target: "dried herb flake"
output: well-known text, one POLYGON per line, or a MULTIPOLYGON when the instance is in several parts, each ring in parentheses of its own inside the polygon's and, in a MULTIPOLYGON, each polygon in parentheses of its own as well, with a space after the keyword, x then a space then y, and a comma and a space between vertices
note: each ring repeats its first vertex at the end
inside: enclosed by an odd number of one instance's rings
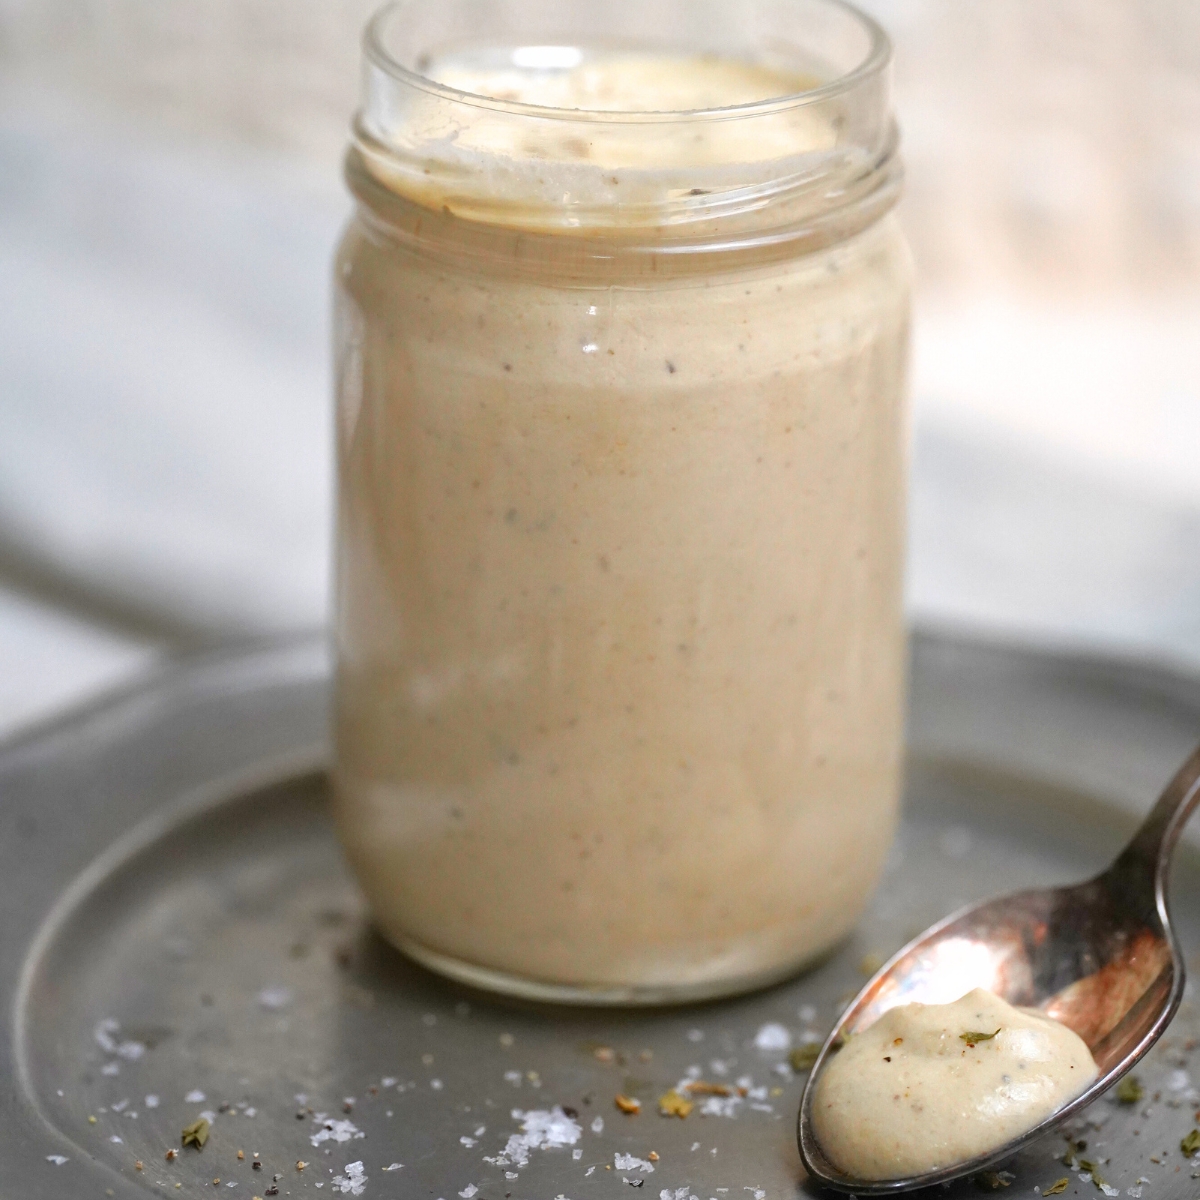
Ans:
POLYGON ((616 1095, 614 1102, 619 1110, 629 1115, 635 1115, 639 1113, 641 1105, 638 1099, 624 1095, 616 1095))
POLYGON ((1062 1177, 1050 1185, 1042 1189, 1041 1196, 1048 1196, 1060 1194, 1066 1190, 1069 1185, 1069 1177, 1062 1177))
POLYGON ((1193 1128, 1193 1130, 1183 1138, 1180 1144, 1182 1150, 1185 1155, 1190 1157, 1200 1149, 1200 1129, 1193 1128))
POLYGON ((1080 1159, 1078 1165, 1081 1170, 1089 1174, 1094 1185, 1099 1189, 1103 1191, 1109 1186, 1106 1180, 1100 1172, 1098 1166, 1095 1162, 1084 1159, 1080 1159))
POLYGON ((181 1132, 181 1143, 183 1147, 193 1146, 198 1150, 202 1149, 207 1142, 210 1130, 210 1122, 204 1118, 200 1118, 194 1123, 183 1128, 181 1132))
POLYGON ((1136 1076, 1128 1075, 1119 1082, 1115 1091, 1116 1099, 1121 1103, 1127 1105, 1135 1105, 1144 1098, 1145 1092, 1144 1088, 1136 1076))
POLYGON ((810 1071, 820 1055, 820 1043, 808 1043, 795 1048, 790 1052, 789 1061, 793 1070, 799 1073, 810 1071))
POLYGON ((659 1098, 659 1111, 662 1116, 685 1118, 690 1114, 694 1106, 692 1102, 673 1088, 659 1098))
POLYGON ((1067 1143, 1067 1149, 1062 1159, 1063 1164, 1071 1169, 1075 1169, 1078 1164, 1076 1157, 1077 1153, 1081 1152, 1086 1149, 1087 1145, 1085 1140, 1074 1141, 1069 1135, 1066 1139, 1067 1143))
POLYGON ((968 1031, 959 1035, 960 1039, 970 1048, 972 1048, 979 1043, 992 1040, 1000 1032, 1000 1028, 998 1028, 990 1033, 979 1031, 968 1031))
POLYGON ((726 1097, 731 1096, 731 1089, 726 1085, 708 1082, 703 1080, 695 1080, 689 1082, 685 1085, 689 1093, 693 1095, 702 1095, 726 1097))

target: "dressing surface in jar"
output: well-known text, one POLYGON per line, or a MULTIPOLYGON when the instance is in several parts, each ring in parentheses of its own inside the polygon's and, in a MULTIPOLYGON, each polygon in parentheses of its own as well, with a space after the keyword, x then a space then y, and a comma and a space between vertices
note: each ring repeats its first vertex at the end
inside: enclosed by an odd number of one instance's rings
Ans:
POLYGON ((888 98, 888 43, 874 23, 835 1, 483 5, 451 2, 388 7, 367 29, 365 91, 346 170, 358 206, 336 260, 339 489, 335 807, 341 837, 383 934, 426 965, 484 987, 574 1001, 664 1002, 739 991, 787 975, 851 929, 877 880, 893 834, 901 758, 903 680, 904 390, 910 263, 892 215, 900 175, 888 98))

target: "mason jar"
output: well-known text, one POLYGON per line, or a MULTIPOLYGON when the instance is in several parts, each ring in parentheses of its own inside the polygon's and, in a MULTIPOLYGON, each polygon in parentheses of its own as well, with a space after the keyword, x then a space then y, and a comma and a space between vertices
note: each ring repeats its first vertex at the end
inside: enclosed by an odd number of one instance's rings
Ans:
POLYGON ((663 1003, 747 990, 796 971, 849 932, 877 882, 894 830, 901 762, 905 648, 901 606, 905 486, 905 375, 911 263, 892 213, 901 175, 889 98, 889 43, 875 22, 836 0, 557 0, 553 3, 404 0, 381 11, 365 32, 364 90, 345 170, 357 206, 335 263, 339 502, 336 584, 336 817, 342 842, 384 937, 430 968, 484 988, 573 1002, 663 1003))

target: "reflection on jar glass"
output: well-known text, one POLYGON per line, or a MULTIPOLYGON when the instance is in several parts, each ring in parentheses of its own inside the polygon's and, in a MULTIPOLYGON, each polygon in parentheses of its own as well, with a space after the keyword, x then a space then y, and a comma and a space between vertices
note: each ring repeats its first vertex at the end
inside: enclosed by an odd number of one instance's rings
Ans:
POLYGON ((491 4, 419 2, 386 8, 368 30, 364 101, 346 166, 357 208, 336 261, 340 495, 337 588, 336 812, 342 839, 383 934, 423 963, 483 986, 566 1000, 658 1002, 744 990, 796 970, 850 930, 876 882, 894 830, 902 736, 904 424, 909 258, 890 213, 900 183, 884 35, 838 0, 491 4))

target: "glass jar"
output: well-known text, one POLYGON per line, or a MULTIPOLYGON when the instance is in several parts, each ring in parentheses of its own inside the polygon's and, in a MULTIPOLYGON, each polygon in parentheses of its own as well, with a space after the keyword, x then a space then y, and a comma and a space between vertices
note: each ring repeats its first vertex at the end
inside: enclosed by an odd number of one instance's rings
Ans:
POLYGON ((905 485, 904 386, 911 266, 891 211, 901 180, 888 88, 890 47, 876 24, 836 0, 613 0, 609 4, 411 0, 382 10, 366 31, 365 92, 346 166, 357 207, 336 259, 336 320, 339 458, 335 810, 343 844, 385 937, 431 968, 482 987, 573 1002, 667 1002, 746 990, 793 972, 847 934, 876 883, 893 834, 901 763, 904 639, 901 607, 905 485))

